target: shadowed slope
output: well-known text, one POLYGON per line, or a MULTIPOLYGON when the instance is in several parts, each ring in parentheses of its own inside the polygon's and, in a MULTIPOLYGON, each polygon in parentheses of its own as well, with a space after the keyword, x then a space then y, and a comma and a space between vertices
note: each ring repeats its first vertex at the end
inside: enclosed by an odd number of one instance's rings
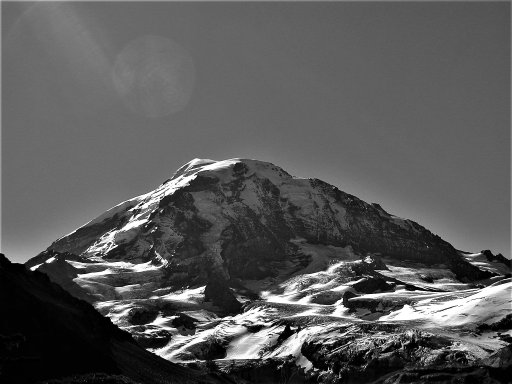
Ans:
POLYGON ((102 372, 108 374, 122 374, 136 381, 147 383, 209 383, 214 381, 195 372, 164 360, 146 351, 135 343, 128 333, 119 329, 108 319, 103 317, 89 304, 73 297, 56 284, 52 283, 44 273, 28 271, 23 265, 10 263, 4 255, 0 254, 0 301, 2 305, 2 315, 0 319, 0 382, 5 383, 29 383, 41 380, 95 372, 102 372))

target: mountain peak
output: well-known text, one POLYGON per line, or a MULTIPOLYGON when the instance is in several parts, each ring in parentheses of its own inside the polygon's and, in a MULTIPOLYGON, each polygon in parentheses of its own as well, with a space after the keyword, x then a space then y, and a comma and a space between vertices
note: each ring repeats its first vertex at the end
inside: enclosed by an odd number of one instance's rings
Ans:
MULTIPOLYGON (((84 298, 94 303, 97 309, 132 334, 138 342, 169 360, 178 361, 275 358, 292 354, 297 361, 322 370, 339 371, 339 361, 346 361, 337 346, 351 342, 358 347, 384 345, 381 356, 391 356, 388 347, 414 343, 430 350, 413 356, 405 350, 401 358, 414 358, 414 365, 424 367, 423 356, 440 356, 438 361, 455 361, 451 354, 471 350, 467 345, 453 349, 449 337, 432 344, 428 333, 403 333, 404 325, 414 327, 420 324, 433 333, 446 325, 446 315, 458 335, 462 326, 472 329, 478 325, 499 328, 510 311, 510 281, 503 280, 511 270, 500 258, 486 253, 463 254, 439 237, 417 223, 391 215, 377 204, 369 204, 319 179, 295 178, 273 164, 256 160, 235 158, 226 160, 195 159, 180 167, 173 177, 152 191, 119 204, 99 217, 53 243, 48 249, 28 262, 27 267, 47 272, 52 280, 71 290, 84 289, 84 298), (371 334, 386 332, 386 342, 373 343, 371 334), (490 287, 479 290, 474 281, 490 287), (466 316, 477 307, 476 316, 466 316)), ((361 372, 361 355, 373 359, 373 352, 360 349, 345 367, 348 372, 361 372)), ((496 339, 495 351, 503 344, 496 339)), ((464 361, 475 361, 468 353, 464 361)), ((369 359, 363 367, 373 367, 369 359)))
POLYGON ((277 177, 290 177, 290 175, 280 168, 271 163, 253 159, 243 158, 235 158, 218 161, 216 160, 195 158, 182 166, 178 169, 169 181, 178 179, 179 177, 186 178, 195 175, 201 174, 207 176, 216 176, 225 182, 229 181, 231 175, 230 173, 233 169, 236 174, 247 173, 257 173, 260 177, 264 177, 274 179, 277 177))
POLYGON ((202 167, 216 163, 216 160, 206 159, 195 158, 193 159, 182 166, 175 172, 171 179, 175 179, 183 175, 187 175, 194 170, 200 167, 202 167))
POLYGON ((170 179, 166 180, 158 189, 146 195, 160 196, 159 198, 169 197, 182 188, 197 190, 203 188, 211 188, 217 185, 238 185, 256 180, 264 181, 270 185, 281 185, 287 181, 291 180, 293 177, 281 168, 271 163, 253 159, 243 158, 235 158, 217 161, 216 160, 195 158, 179 168, 170 179))
POLYGON ((120 204, 68 235, 54 242, 49 249, 59 252, 67 252, 89 258, 149 261, 153 263, 187 265, 189 276, 198 281, 206 281, 209 267, 225 278, 266 276, 274 274, 298 254, 305 253, 297 242, 339 247, 350 247, 361 256, 370 253, 381 253, 404 259, 433 263, 446 263, 458 276, 472 280, 483 277, 481 272, 461 258, 451 245, 418 224, 389 214, 378 206, 367 203, 321 180, 295 178, 274 164, 252 159, 235 158, 227 160, 194 159, 179 168, 173 177, 154 190, 120 204))

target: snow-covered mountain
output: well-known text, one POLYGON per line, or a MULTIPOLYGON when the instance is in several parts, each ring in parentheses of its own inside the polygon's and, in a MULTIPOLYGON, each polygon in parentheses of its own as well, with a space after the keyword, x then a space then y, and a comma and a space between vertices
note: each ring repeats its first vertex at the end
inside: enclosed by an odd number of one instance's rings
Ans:
POLYGON ((240 381, 273 382, 276 363, 299 380, 334 382, 344 380, 369 381, 406 370, 420 381, 423 369, 438 367, 430 375, 496 375, 491 369, 475 372, 476 367, 504 364, 512 334, 510 261, 487 252, 470 254, 459 251, 417 223, 391 215, 377 204, 369 204, 320 180, 296 178, 273 164, 244 158, 219 161, 195 159, 181 167, 172 177, 153 191, 121 203, 73 232, 57 240, 45 251, 27 262, 27 266, 44 272, 75 296, 88 300, 101 312, 122 328, 130 332, 141 345, 169 360, 195 365, 214 360, 219 369, 230 372, 240 381))

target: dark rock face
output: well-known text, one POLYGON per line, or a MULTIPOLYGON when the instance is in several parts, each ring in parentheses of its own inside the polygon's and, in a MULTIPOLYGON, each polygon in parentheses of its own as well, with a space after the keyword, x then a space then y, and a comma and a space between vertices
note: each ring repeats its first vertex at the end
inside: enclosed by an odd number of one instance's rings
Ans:
POLYGON ((277 341, 279 345, 280 342, 281 343, 295 333, 291 328, 289 324, 286 324, 284 329, 279 336, 277 341))
POLYGON ((144 332, 138 333, 137 331, 133 331, 132 334, 134 339, 141 347, 146 348, 152 348, 152 349, 165 347, 172 338, 172 336, 169 331, 164 330, 160 330, 150 335, 145 334, 144 332))
POLYGON ((178 313, 176 318, 172 320, 172 325, 178 328, 179 327, 183 327, 187 329, 194 329, 196 328, 196 324, 198 320, 192 317, 182 313, 178 313))
POLYGON ((286 250, 287 246, 286 242, 290 238, 281 239, 277 238, 265 225, 259 223, 258 218, 249 210, 246 214, 246 218, 237 223, 226 228, 222 234, 223 243, 222 256, 230 276, 234 278, 255 279, 261 279, 270 276, 275 275, 275 270, 271 266, 277 262, 282 261, 286 258, 286 250), (239 230, 243 227, 243 231, 239 230))
POLYGON ((45 380, 43 384, 109 384, 137 384, 136 382, 124 376, 120 375, 109 375, 101 373, 93 373, 95 374, 77 375, 73 375, 73 376, 60 379, 45 380))
POLYGON ((484 250, 480 252, 486 257, 488 261, 493 262, 498 262, 503 264, 509 267, 510 269, 512 266, 512 260, 506 258, 501 254, 494 255, 490 250, 484 250))
POLYGON ((216 306, 220 308, 228 313, 238 313, 241 311, 242 305, 236 298, 230 289, 226 281, 220 278, 211 278, 205 288, 205 301, 210 301, 216 306))
POLYGON ((348 308, 355 308, 355 306, 352 306, 349 300, 358 296, 352 292, 348 291, 344 293, 343 298, 343 305, 348 308))
MULTIPOLYGON (((255 383, 262 384, 287 383, 288 384, 299 384, 316 383, 305 374, 303 368, 297 367, 292 359, 281 359, 276 358, 264 360, 245 360, 241 361, 235 360, 229 360, 201 363, 201 368, 206 367, 211 373, 220 372, 228 375, 233 382, 237 384, 255 383)), ((197 363, 193 363, 188 366, 197 365, 197 363)))
POLYGON ((503 375, 501 375, 503 379, 509 380, 511 379, 510 375, 512 374, 512 343, 507 346, 502 348, 494 353, 490 356, 486 358, 481 361, 482 365, 488 366, 495 369, 496 376, 499 376, 501 372, 503 375))
POLYGON ((459 367, 443 366, 445 367, 419 368, 407 368, 400 372, 394 372, 374 382, 379 384, 406 383, 444 383, 448 384, 467 383, 475 383, 490 384, 507 383, 506 378, 502 373, 487 367, 459 367))
POLYGON ((367 256, 364 260, 364 262, 368 264, 375 270, 389 270, 388 268, 380 256, 376 255, 369 255, 371 256, 367 256))
POLYGON ((121 331, 107 320, 97 314, 94 309, 77 300, 68 300, 67 311, 59 311, 53 303, 53 308, 43 301, 38 299, 37 295, 47 295, 54 300, 61 295, 67 299, 72 298, 57 285, 51 284, 47 276, 39 272, 29 274, 22 265, 12 265, 3 257, 0 271, 1 275, 0 282, 1 286, 0 293, 2 302, 7 304, 0 320, 0 329, 5 338, 11 338, 15 335, 20 335, 14 347, 7 348, 10 352, 2 362, 2 375, 5 381, 14 382, 21 375, 27 375, 21 380, 32 381, 38 378, 49 378, 58 374, 65 375, 95 371, 110 373, 120 373, 109 351, 109 337, 116 337, 121 341, 129 341, 131 336, 121 331), (74 352, 74 345, 79 345, 78 355, 70 359, 74 352), (87 329, 100 329, 99 333, 87 334, 87 329))
POLYGON ((373 293, 379 291, 391 291, 393 288, 393 286, 387 283, 383 278, 375 277, 371 277, 361 280, 351 286, 359 292, 366 293, 373 293))
POLYGON ((139 308, 132 308, 129 313, 128 320, 131 324, 136 325, 140 325, 149 323, 155 320, 158 315, 158 311, 153 309, 139 308))
POLYGON ((509 358, 509 352, 504 352, 492 362, 500 369, 490 368, 491 360, 485 367, 477 364, 468 364, 468 360, 464 351, 455 351, 451 349, 452 339, 419 331, 405 331, 386 329, 386 325, 376 326, 367 325, 362 327, 350 326, 334 343, 308 342, 303 344, 301 352, 321 370, 311 378, 323 383, 367 383, 371 382, 388 383, 437 383, 476 382, 497 383, 510 367, 510 363, 504 361, 509 358), (379 338, 370 337, 373 332, 379 332, 379 338))
POLYGON ((113 325, 109 319, 103 317, 89 304, 73 297, 59 286, 51 282, 46 275, 37 271, 31 273, 22 265, 10 263, 4 255, 0 254, 0 300, 2 304, 2 316, 0 316, 0 382, 5 383, 29 383, 42 380, 96 372, 104 373, 105 381, 94 380, 90 382, 132 383, 128 378, 138 381, 161 383, 167 382, 163 377, 172 377, 178 380, 194 382, 208 382, 208 379, 155 356, 138 346, 129 334, 113 325), (124 378, 111 375, 124 375, 124 378))
POLYGON ((507 331, 512 329, 512 314, 509 314, 500 320, 494 323, 490 324, 482 324, 477 327, 477 329, 479 332, 491 330, 492 331, 507 331))

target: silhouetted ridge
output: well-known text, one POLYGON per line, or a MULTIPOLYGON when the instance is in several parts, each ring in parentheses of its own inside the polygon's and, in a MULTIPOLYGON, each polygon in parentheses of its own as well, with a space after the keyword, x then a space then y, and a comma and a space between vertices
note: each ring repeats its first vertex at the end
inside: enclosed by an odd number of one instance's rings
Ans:
POLYGON ((47 379, 99 372, 106 374, 125 375, 137 381, 148 383, 197 382, 201 381, 198 374, 166 361, 144 350, 135 343, 129 333, 121 330, 108 319, 102 316, 89 304, 70 295, 41 272, 27 270, 24 265, 11 263, 4 255, 0 253, 0 301, 2 305, 2 314, 0 318, 0 383, 29 383, 47 379))

